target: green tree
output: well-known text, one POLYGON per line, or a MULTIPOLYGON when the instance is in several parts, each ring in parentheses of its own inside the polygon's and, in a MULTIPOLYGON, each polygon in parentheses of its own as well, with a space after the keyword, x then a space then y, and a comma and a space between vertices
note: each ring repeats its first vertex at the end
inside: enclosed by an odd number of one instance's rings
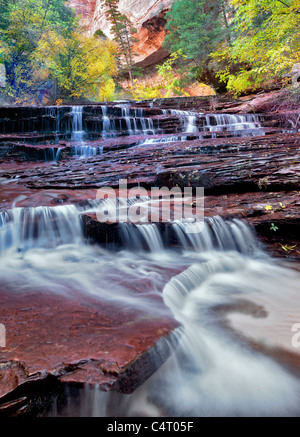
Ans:
POLYGON ((112 97, 114 89, 114 82, 112 78, 116 70, 114 57, 115 47, 112 42, 104 40, 96 35, 92 38, 82 35, 75 13, 68 5, 67 0, 16 0, 12 1, 0 0, 5 7, 0 11, 0 20, 3 24, 0 33, 2 51, 8 74, 8 92, 20 101, 34 102, 37 100, 42 103, 44 96, 52 94, 53 98, 80 97, 99 99, 106 99, 112 97))
POLYGON ((166 16, 168 21, 166 26, 168 32, 163 45, 172 52, 176 52, 180 50, 185 56, 187 60, 192 60, 200 67, 206 62, 209 55, 217 46, 217 45, 225 36, 227 27, 224 25, 223 20, 226 15, 224 9, 225 3, 218 0, 177 0, 173 5, 171 10, 166 16))
POLYGON ((32 95, 37 92, 33 78, 33 71, 31 67, 31 60, 40 40, 48 29, 55 29, 62 37, 71 30, 75 23, 75 15, 73 10, 67 6, 65 0, 18 0, 7 2, 3 0, 1 6, 4 6, 0 14, 0 21, 4 24, 0 29, 0 39, 2 50, 2 56, 6 66, 8 78, 8 85, 11 94, 22 98, 26 95, 32 95))
POLYGON ((129 75, 130 82, 133 83, 133 71, 134 69, 133 52, 132 48, 135 41, 134 34, 136 30, 132 28, 131 23, 125 15, 121 14, 118 8, 119 0, 104 0, 104 4, 106 8, 105 14, 107 19, 110 23, 112 32, 114 36, 114 39, 118 46, 118 66, 121 71, 126 71, 129 75))
POLYGON ((97 36, 89 37, 77 30, 72 32, 66 37, 62 39, 60 35, 53 31, 46 32, 40 41, 33 57, 33 63, 36 76, 46 80, 50 78, 52 82, 56 84, 54 99, 70 97, 77 98, 87 98, 99 100, 108 100, 113 97, 115 85, 112 76, 116 75, 116 67, 114 55, 116 50, 115 45, 110 40, 105 41, 97 36))
POLYGON ((0 0, 0 29, 4 30, 5 28, 6 30, 9 24, 9 7, 11 3, 10 0, 0 0))
POLYGON ((229 18, 232 8, 227 0, 176 0, 172 6, 171 11, 166 15, 167 21, 167 35, 164 42, 164 47, 173 53, 180 51, 185 56, 185 61, 181 57, 181 64, 186 64, 188 70, 192 80, 196 78, 203 82, 218 86, 218 82, 215 77, 214 71, 214 67, 211 62, 211 53, 216 50, 221 41, 231 41, 231 26, 229 18))
POLYGON ((227 85, 228 89, 238 94, 255 90, 282 79, 289 73, 293 65, 300 62, 300 0, 231 0, 236 10, 233 21, 235 33, 235 37, 230 45, 224 45, 219 48, 214 55, 214 59, 221 65, 226 65, 219 71, 219 76, 227 85), (235 73, 232 72, 232 65, 238 66, 235 73))
POLYGON ((185 94, 184 89, 184 75, 180 78, 176 75, 174 75, 174 71, 173 66, 178 58, 184 58, 180 49, 176 52, 172 53, 168 59, 161 65, 157 67, 158 75, 165 79, 165 87, 167 91, 164 97, 169 97, 172 93, 176 95, 180 95, 185 94))

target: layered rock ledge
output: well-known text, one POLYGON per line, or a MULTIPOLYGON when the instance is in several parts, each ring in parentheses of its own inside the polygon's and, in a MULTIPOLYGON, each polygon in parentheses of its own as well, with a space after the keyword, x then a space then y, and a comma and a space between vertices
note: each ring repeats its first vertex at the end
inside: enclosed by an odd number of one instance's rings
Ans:
MULTIPOLYGON (((287 129, 286 120, 281 119, 281 115, 269 114, 265 135, 250 137, 235 137, 225 132, 205 132, 202 137, 189 133, 183 141, 172 140, 154 144, 146 141, 147 135, 126 135, 113 138, 98 138, 87 140, 86 145, 102 148, 102 153, 95 156, 76 158, 72 153, 74 142, 53 132, 42 134, 34 131, 42 122, 33 112, 26 122, 30 132, 14 132, 13 127, 0 138, 1 212, 13 207, 50 206, 69 204, 88 205, 90 200, 96 199, 98 189, 106 186, 118 190, 120 179, 127 179, 128 188, 139 186, 150 196, 152 187, 205 187, 205 218, 218 215, 225 219, 234 217, 241 218, 254 227, 260 240, 271 255, 292 260, 300 260, 299 228, 300 132, 282 132, 287 129), (62 153, 59 161, 42 162, 44 150, 53 148, 53 140, 62 153), (33 149, 37 156, 30 155, 33 149)), ((131 392, 156 370, 167 356, 169 348, 163 349, 163 342, 178 325, 170 315, 151 319, 131 309, 124 311, 76 293, 71 298, 49 294, 46 290, 31 290, 29 295, 8 292, 10 284, 1 284, 0 295, 3 309, 0 322, 5 325, 10 336, 6 348, 0 348, 0 414, 7 415, 36 411, 38 396, 45 400, 53 392, 61 392, 63 384, 99 384, 103 390, 118 390, 125 393, 131 392), (153 350, 159 349, 160 360, 153 362, 153 350)), ((82 213, 86 238, 105 246, 111 242, 120 247, 118 224, 100 224, 93 213, 82 213)), ((147 116, 164 121, 167 132, 180 130, 177 117, 162 117, 158 108, 170 108, 173 102, 154 102, 158 107, 147 108, 147 116)), ((190 108, 188 101, 183 98, 176 100, 176 108, 211 110, 212 99, 196 99, 196 104, 190 108)), ((45 129, 54 126, 55 119, 46 110, 43 117, 45 129)), ((222 101, 218 107, 220 111, 233 110, 232 102, 222 101)), ((18 117, 10 110, 7 118, 18 126, 18 117)), ((165 272, 166 282, 179 271, 165 272)), ((90 114, 88 124, 99 123, 90 114)), ((168 246, 172 246, 173 242, 169 232, 168 246)), ((120 111, 116 110, 114 117, 120 118, 120 111)), ((159 227, 169 226, 158 221, 159 227)))
POLYGON ((157 316, 156 318, 129 308, 122 309, 86 296, 73 294, 71 298, 36 290, 25 294, 17 291, 13 293, 3 283, 0 292, 2 309, 1 314, 1 322, 5 324, 7 335, 5 348, 0 348, 0 416, 25 413, 34 414, 43 409, 51 399, 51 395, 62 392, 64 384, 96 384, 103 390, 115 390, 130 394, 163 363, 171 351, 164 341, 178 325, 166 311, 165 317, 157 316))

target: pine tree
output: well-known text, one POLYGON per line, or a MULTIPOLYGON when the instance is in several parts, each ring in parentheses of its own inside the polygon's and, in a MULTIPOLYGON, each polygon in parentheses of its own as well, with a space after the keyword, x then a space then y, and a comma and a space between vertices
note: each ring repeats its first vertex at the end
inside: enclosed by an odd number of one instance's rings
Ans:
POLYGON ((223 22, 223 18, 226 17, 224 2, 220 0, 177 0, 173 5, 171 10, 166 16, 168 21, 166 27, 168 32, 163 45, 172 52, 176 52, 180 50, 188 60, 193 60, 199 68, 206 62, 209 55, 216 47, 219 42, 224 38, 226 31, 226 27, 223 22))
POLYGON ((117 44, 119 49, 118 58, 118 65, 120 70, 124 70, 128 73, 131 84, 133 83, 133 71, 134 67, 132 46, 136 39, 133 36, 134 30, 132 27, 131 23, 125 15, 121 14, 118 8, 119 0, 104 0, 104 5, 106 8, 105 14, 107 19, 111 25, 111 29, 114 36, 114 39, 117 44))
POLYGON ((233 21, 235 36, 230 45, 224 46, 217 51, 214 55, 215 60, 226 67, 220 70, 219 75, 227 84, 228 90, 238 94, 256 90, 262 87, 266 87, 287 77, 293 65, 300 62, 300 0, 232 0, 232 4, 236 7, 233 21), (235 72, 230 71, 231 65, 239 65, 235 72))

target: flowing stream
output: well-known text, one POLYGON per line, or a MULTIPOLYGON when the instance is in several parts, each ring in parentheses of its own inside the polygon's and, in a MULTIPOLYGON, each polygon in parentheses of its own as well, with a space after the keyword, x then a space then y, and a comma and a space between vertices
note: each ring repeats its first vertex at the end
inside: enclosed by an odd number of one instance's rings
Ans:
MULTIPOLYGON (((293 341, 293 326, 300 322, 299 297, 300 271, 269 257, 259 243, 253 230, 243 221, 236 219, 224 221, 220 216, 206 218, 204 223, 181 221, 170 222, 164 229, 157 224, 140 224, 120 223, 116 231, 122 246, 92 245, 85 238, 82 214, 100 207, 98 201, 91 201, 80 206, 62 205, 53 207, 15 208, 0 212, 0 280, 3 287, 13 293, 45 292, 74 299, 74 294, 112 304, 117 310, 134 309, 150 318, 173 316, 180 326, 167 338, 162 338, 153 353, 155 358, 166 350, 170 352, 169 357, 153 375, 129 396, 115 392, 104 393, 96 385, 74 390, 66 386, 64 404, 54 397, 49 416, 149 416, 155 417, 201 416, 300 416, 299 350, 293 341)), ((152 144, 162 147, 170 142, 183 141, 207 135, 249 136, 265 134, 258 115, 206 114, 175 110, 161 110, 149 115, 146 108, 134 108, 126 103, 91 107, 48 108, 43 118, 42 131, 55 131, 56 142, 60 135, 71 139, 71 156, 87 158, 103 153, 103 147, 96 141, 89 143, 89 135, 105 139, 125 135, 142 135, 135 147, 152 144)), ((46 145, 39 152, 46 161, 58 161, 61 153, 60 145, 55 148, 46 145)), ((141 211, 149 200, 146 196, 139 199, 117 200, 121 218, 128 204, 140 202, 141 211)), ((32 118, 20 124, 22 131, 35 132, 37 122, 32 118)), ((116 205, 108 199, 101 207, 108 210, 116 205)), ((3 133, 10 132, 11 127, 4 120, 3 133)))
POLYGON ((291 416, 300 414, 300 386, 296 368, 289 368, 284 363, 284 354, 297 352, 292 345, 292 324, 300 320, 299 303, 299 272, 282 266, 270 258, 259 245, 252 230, 241 220, 225 221, 218 217, 210 218, 200 232, 187 232, 194 224, 177 222, 170 225, 178 238, 177 248, 169 248, 161 231, 155 224, 143 225, 120 224, 123 246, 117 253, 104 247, 92 246, 85 241, 82 229, 81 215, 84 207, 66 206, 29 208, 16 208, 0 214, 0 274, 1 282, 13 291, 22 293, 41 289, 71 297, 74 290, 121 307, 133 307, 151 316, 164 315, 169 310, 181 325, 172 335, 178 341, 163 339, 160 347, 172 349, 170 357, 157 372, 131 395, 101 392, 97 387, 86 386, 73 394, 66 389, 66 402, 63 407, 54 400, 49 416, 228 416, 291 416), (173 278, 166 283, 165 272, 174 269, 173 278), (165 306, 151 298, 162 294, 165 306), (141 293, 136 294, 131 287, 133 283, 141 287, 141 293), (282 362, 272 355, 279 349, 283 358, 282 362), (147 280, 148 291, 143 293, 143 284, 147 280), (259 351, 252 344, 261 345, 259 351))

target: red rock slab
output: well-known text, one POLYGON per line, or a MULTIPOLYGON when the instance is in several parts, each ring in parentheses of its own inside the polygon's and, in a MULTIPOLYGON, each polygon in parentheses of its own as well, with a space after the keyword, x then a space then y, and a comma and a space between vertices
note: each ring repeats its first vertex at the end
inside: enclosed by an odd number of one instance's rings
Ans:
POLYGON ((95 200, 97 195, 97 190, 95 189, 78 190, 74 189, 58 190, 50 190, 30 189, 23 185, 14 181, 1 180, 0 183, 0 211, 11 209, 13 207, 22 207, 55 206, 65 204, 75 204, 88 201, 89 200, 95 200))
POLYGON ((299 149, 300 133, 248 138, 239 138, 186 141, 163 145, 148 145, 110 152, 83 160, 69 160, 47 167, 40 166, 33 169, 8 169, 2 172, 3 176, 9 178, 18 176, 28 188, 66 189, 71 188, 99 188, 103 186, 117 187, 120 179, 127 179, 130 184, 136 186, 138 183, 146 187, 155 186, 179 187, 188 186, 202 186, 212 194, 222 194, 226 192, 238 192, 253 191, 265 188, 269 190, 282 189, 287 190, 299 186, 299 149))
MULTIPOLYGON (((170 217, 175 213, 184 213, 185 204, 190 205, 194 218, 198 213, 198 220, 208 217, 219 216, 226 220, 236 218, 244 220, 255 229, 258 237, 265 245, 265 249, 272 255, 278 257, 300 259, 300 243, 299 236, 300 214, 300 196, 298 191, 280 192, 263 192, 233 193, 216 196, 204 196, 203 211, 196 204, 195 198, 178 199, 168 202, 170 209, 170 217)), ((82 213, 85 225, 86 235, 104 245, 109 240, 118 243, 118 227, 113 223, 98 223, 97 210, 82 213)), ((141 223, 153 223, 162 224, 162 212, 163 204, 161 200, 154 203, 150 200, 149 202, 140 202, 140 213, 143 218, 141 223)), ((152 191, 148 190, 148 194, 150 197, 152 191)))
MULTIPOLYGON (((96 200, 98 191, 97 189, 35 189, 31 189, 16 181, 8 180, 3 178, 0 182, 0 211, 7 210, 16 207, 24 207, 53 206, 83 203, 96 200)), ((132 197, 130 190, 122 190, 122 195, 120 196, 119 189, 115 189, 115 197, 132 197)), ((146 194, 150 196, 150 190, 148 190, 146 194)), ((105 190, 101 190, 101 194, 105 192, 105 190)))
MULTIPOLYGON (((116 389, 125 392, 131 392, 154 372, 162 362, 155 363, 148 350, 155 348, 162 337, 167 337, 178 325, 164 305, 160 297, 153 297, 162 309, 159 315, 131 308, 125 308, 76 292, 70 297, 37 290, 27 293, 22 293, 7 284, 2 284, 0 292, 1 306, 1 322, 6 327, 6 348, 0 348, 0 402, 6 402, 8 393, 13 398, 13 392, 22 385, 26 396, 26 385, 34 381, 41 381, 51 375, 62 382, 87 383, 99 384, 102 390, 116 389)), ((170 271, 165 273, 166 281, 179 271, 170 271)))

